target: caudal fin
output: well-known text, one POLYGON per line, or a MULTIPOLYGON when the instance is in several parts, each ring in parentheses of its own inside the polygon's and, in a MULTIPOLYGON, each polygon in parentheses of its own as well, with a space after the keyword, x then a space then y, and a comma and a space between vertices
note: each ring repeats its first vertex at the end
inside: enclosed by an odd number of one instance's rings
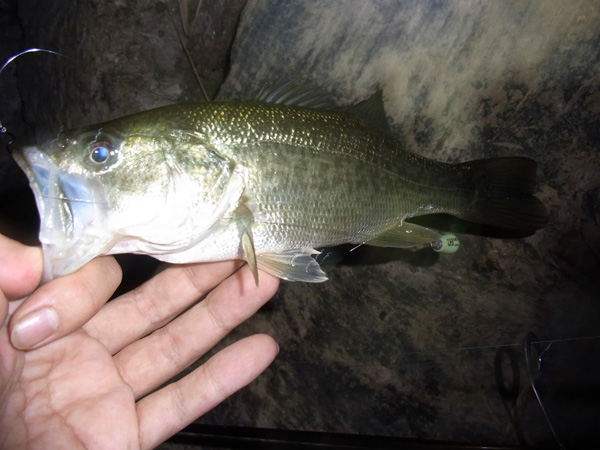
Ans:
POLYGON ((458 165, 465 171, 475 193, 470 208, 463 216, 467 220, 521 232, 532 233, 536 230, 544 227, 548 221, 546 209, 542 202, 532 195, 535 187, 535 183, 537 166, 536 162, 528 158, 518 157, 508 157, 469 161, 458 165))

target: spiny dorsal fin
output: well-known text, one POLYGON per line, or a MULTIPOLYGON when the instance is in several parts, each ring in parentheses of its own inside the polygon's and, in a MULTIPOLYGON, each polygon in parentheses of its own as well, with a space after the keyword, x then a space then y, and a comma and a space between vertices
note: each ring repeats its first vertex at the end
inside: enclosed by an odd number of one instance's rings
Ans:
POLYGON ((370 125, 378 129, 387 133, 391 133, 387 120, 387 116, 384 108, 383 101, 382 91, 380 88, 370 97, 348 108, 346 110, 359 117, 370 125))
POLYGON ((263 87, 255 97, 256 100, 282 105, 303 107, 315 109, 332 110, 344 110, 360 117, 363 121, 376 128, 387 133, 391 133, 387 120, 387 116, 383 104, 382 89, 378 90, 370 97, 362 101, 355 105, 345 108, 340 108, 331 100, 326 92, 296 77, 292 78, 288 77, 281 77, 274 84, 263 87))
POLYGON ((303 107, 317 109, 335 109, 336 105, 329 99, 327 93, 297 78, 281 77, 274 84, 263 87, 256 96, 256 100, 282 105, 303 107))

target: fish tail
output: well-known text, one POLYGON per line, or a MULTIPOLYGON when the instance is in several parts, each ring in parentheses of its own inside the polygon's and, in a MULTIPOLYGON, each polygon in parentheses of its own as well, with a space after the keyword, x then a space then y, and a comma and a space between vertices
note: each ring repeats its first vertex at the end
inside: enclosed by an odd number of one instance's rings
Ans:
POLYGON ((548 221, 548 215, 542 202, 533 195, 536 179, 537 163, 531 159, 522 157, 506 157, 471 161, 459 164, 466 174, 474 193, 470 206, 461 216, 467 220, 526 233, 532 233, 546 225, 548 221))

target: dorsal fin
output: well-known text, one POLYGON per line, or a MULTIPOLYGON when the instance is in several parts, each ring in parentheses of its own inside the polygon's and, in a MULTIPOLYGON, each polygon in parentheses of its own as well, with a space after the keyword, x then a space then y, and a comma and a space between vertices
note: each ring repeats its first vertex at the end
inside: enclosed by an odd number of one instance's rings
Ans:
POLYGON ((387 116, 383 104, 382 89, 378 90, 370 97, 352 106, 341 108, 331 101, 326 92, 298 78, 281 77, 274 84, 263 87, 255 97, 256 100, 282 105, 303 107, 315 109, 346 111, 356 116, 373 127, 379 130, 387 133, 391 133, 387 120, 387 116))
POLYGON ((370 97, 352 106, 347 108, 347 111, 359 117, 370 125, 378 129, 387 133, 391 133, 387 120, 387 116, 383 104, 382 90, 380 88, 370 97))
POLYGON ((282 105, 295 106, 317 109, 336 109, 336 105, 329 99, 327 93, 297 78, 281 77, 274 84, 263 87, 255 97, 256 100, 282 105))

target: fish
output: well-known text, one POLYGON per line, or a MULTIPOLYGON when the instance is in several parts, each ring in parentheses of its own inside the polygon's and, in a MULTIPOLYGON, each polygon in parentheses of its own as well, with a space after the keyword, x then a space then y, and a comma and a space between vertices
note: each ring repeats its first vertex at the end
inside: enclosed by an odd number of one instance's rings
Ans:
POLYGON ((473 222, 530 234, 544 227, 549 218, 542 202, 534 196, 537 166, 533 159, 517 156, 449 163, 430 159, 408 150, 388 127, 381 90, 352 107, 337 107, 317 89, 285 80, 261 92, 252 99, 173 104, 84 127, 60 132, 56 139, 40 146, 25 146, 13 154, 30 181, 40 216, 40 239, 44 256, 44 280, 72 273, 96 256, 123 253, 147 254, 167 263, 207 262, 238 259, 247 261, 258 285, 258 268, 289 281, 320 282, 328 279, 315 257, 319 249, 345 244, 403 248, 440 241, 440 231, 408 221, 417 216, 445 213, 473 222))

